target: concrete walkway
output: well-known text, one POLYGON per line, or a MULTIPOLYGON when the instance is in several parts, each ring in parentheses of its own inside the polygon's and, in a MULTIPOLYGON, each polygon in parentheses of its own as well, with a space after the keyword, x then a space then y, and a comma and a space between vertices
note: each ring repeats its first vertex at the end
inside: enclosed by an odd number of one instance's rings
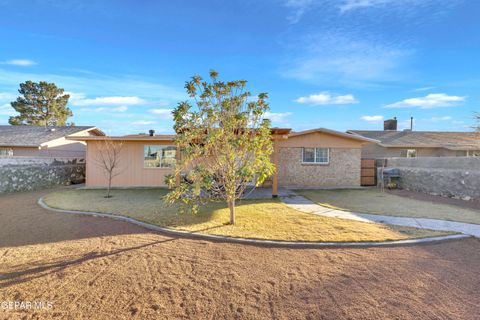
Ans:
POLYGON ((357 213, 325 207, 317 204, 302 196, 296 195, 291 195, 287 196, 282 196, 281 200, 290 207, 299 211, 323 216, 367 222, 375 222, 396 225, 406 226, 426 229, 448 231, 457 232, 473 236, 480 238, 480 225, 442 220, 425 218, 402 217, 388 216, 382 215, 357 213))

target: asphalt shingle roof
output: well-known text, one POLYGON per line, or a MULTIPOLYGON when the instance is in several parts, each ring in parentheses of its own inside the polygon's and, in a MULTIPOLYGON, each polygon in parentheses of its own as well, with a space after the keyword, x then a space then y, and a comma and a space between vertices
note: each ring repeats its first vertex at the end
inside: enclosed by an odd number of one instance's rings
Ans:
POLYGON ((410 131, 376 131, 350 130, 348 132, 356 134, 373 139, 379 140, 381 145, 387 147, 430 147, 443 148, 455 150, 480 150, 480 132, 462 132, 410 131))
POLYGON ((73 134, 82 131, 95 128, 94 126, 50 126, 46 128, 42 126, 14 125, 0 125, 0 146, 34 147, 37 147, 46 142, 73 134))

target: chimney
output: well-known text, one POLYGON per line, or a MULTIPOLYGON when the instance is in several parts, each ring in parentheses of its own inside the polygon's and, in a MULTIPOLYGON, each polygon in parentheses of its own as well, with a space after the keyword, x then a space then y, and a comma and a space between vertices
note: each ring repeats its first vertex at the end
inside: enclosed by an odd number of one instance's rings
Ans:
POLYGON ((414 119, 412 116, 410 119, 410 131, 413 131, 413 123, 414 119))
POLYGON ((155 130, 151 129, 149 131, 149 136, 154 136, 155 134, 155 130))
POLYGON ((393 119, 389 119, 384 121, 384 131, 390 130, 391 131, 396 131, 397 129, 397 119, 395 116, 393 119))

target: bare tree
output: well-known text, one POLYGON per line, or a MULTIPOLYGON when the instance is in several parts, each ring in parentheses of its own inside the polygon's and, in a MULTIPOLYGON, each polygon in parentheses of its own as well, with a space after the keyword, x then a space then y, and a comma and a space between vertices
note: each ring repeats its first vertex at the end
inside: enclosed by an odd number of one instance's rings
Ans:
POLYGON ((98 142, 96 146, 97 148, 96 156, 95 160, 97 165, 101 168, 105 176, 108 180, 108 185, 107 194, 104 198, 109 198, 113 197, 110 194, 112 181, 114 177, 120 173, 119 168, 119 164, 120 160, 121 152, 123 148, 123 141, 114 141, 111 139, 106 139, 98 142))

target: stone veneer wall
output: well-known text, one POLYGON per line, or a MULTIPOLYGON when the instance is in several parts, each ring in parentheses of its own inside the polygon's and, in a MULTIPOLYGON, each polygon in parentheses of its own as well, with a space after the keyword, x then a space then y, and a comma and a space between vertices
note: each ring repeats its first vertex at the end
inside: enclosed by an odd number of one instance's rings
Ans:
POLYGON ((407 190, 422 192, 449 197, 460 198, 465 200, 476 199, 480 199, 480 157, 420 157, 416 158, 387 158, 386 168, 398 168, 400 175, 400 187, 407 190))
POLYGON ((74 183, 83 183, 85 179, 85 162, 80 162, 76 159, 57 159, 49 158, 13 157, 8 158, 4 157, 0 157, 0 192, 10 192, 34 190, 51 187, 57 185, 68 185, 74 183))
POLYGON ((361 149, 343 148, 330 148, 330 162, 328 165, 316 164, 302 164, 302 148, 280 148, 278 162, 279 160, 278 174, 280 186, 308 188, 325 187, 337 187, 360 186, 361 170, 361 149))

